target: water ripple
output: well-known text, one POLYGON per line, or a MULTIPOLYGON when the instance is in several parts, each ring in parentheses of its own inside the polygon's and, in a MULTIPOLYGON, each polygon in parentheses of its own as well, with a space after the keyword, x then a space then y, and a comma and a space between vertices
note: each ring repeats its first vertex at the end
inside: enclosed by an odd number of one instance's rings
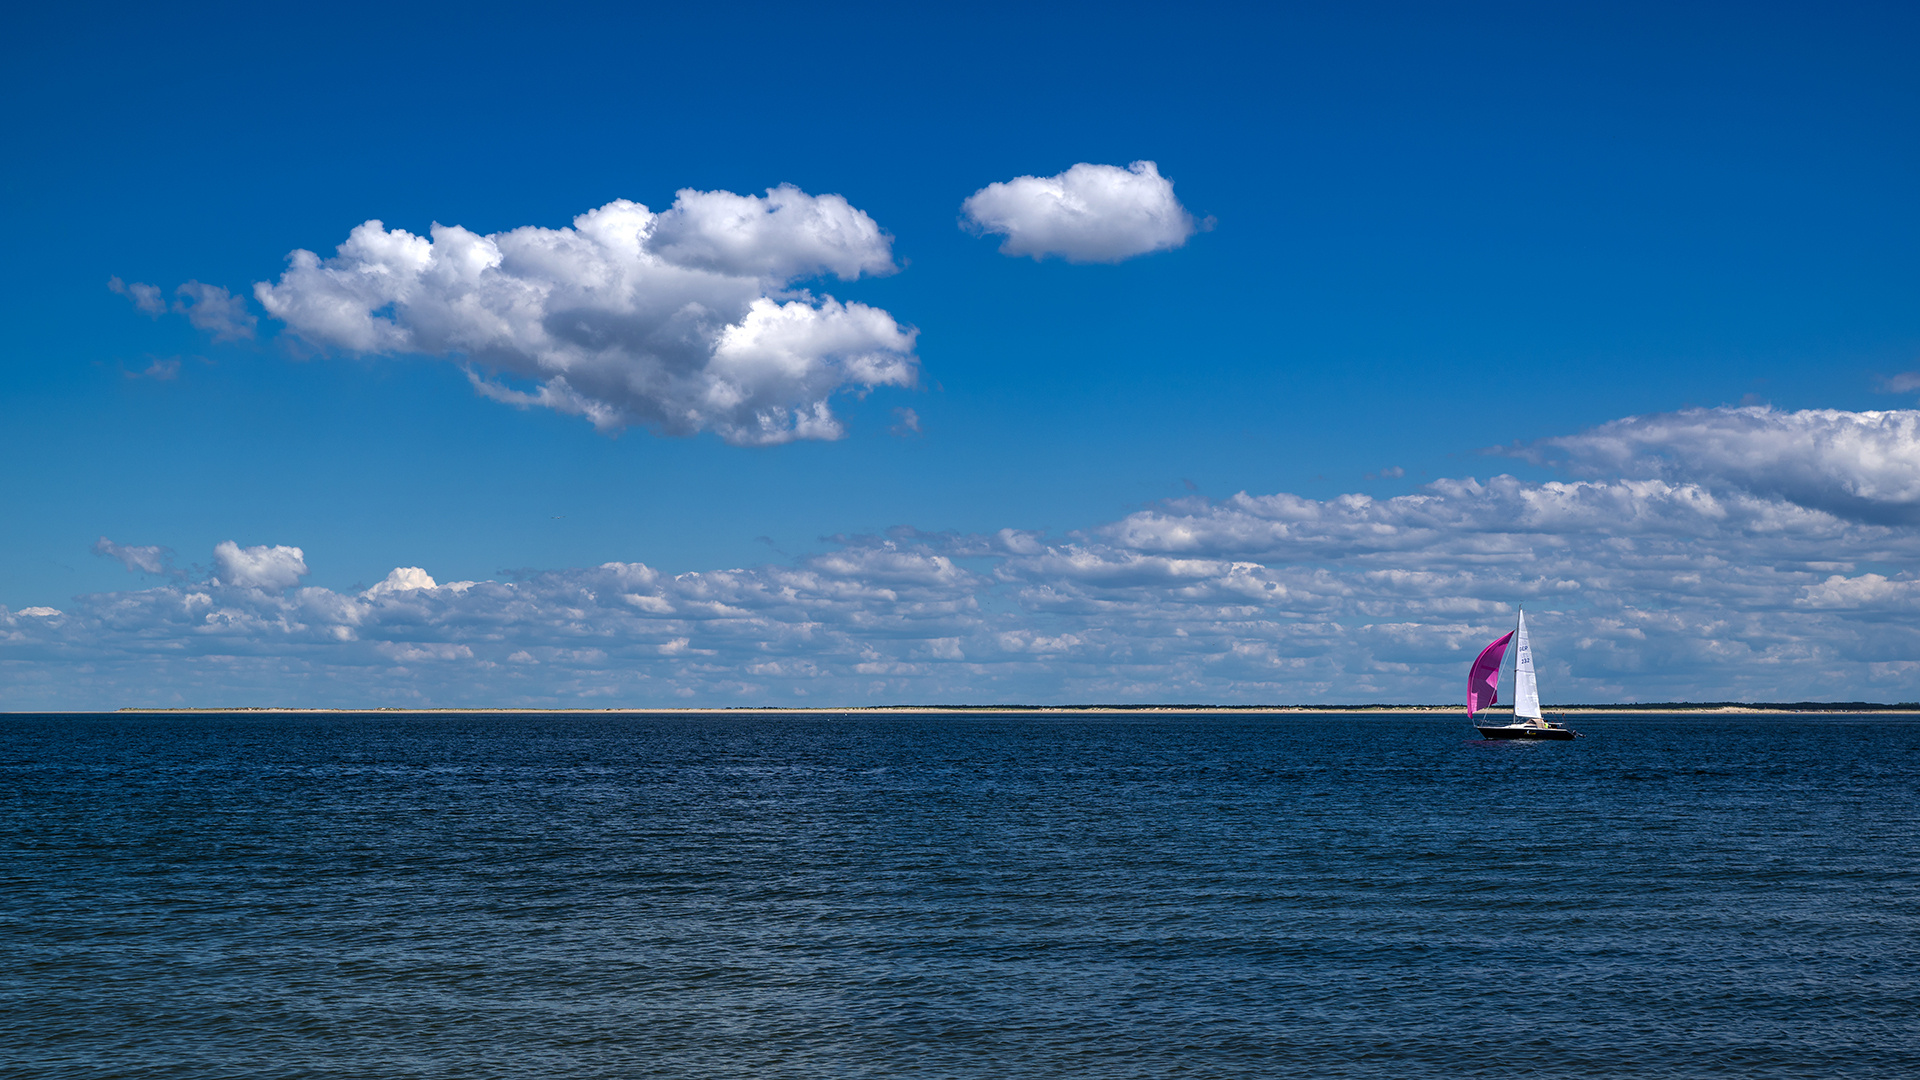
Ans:
POLYGON ((1920 724, 1898 719, 1605 718, 1577 743, 1519 747, 1464 738, 1457 719, 1406 715, 1337 724, 1289 717, 601 717, 524 716, 12 717, 0 725, 0 1074, 83 1077, 1630 1077, 1920 1076, 1920 869, 1913 860, 1920 724))

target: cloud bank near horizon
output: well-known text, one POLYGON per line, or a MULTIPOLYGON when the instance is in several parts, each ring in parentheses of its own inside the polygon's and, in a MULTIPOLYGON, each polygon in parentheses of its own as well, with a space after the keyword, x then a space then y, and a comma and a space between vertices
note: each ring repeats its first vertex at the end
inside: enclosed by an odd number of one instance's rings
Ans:
POLYGON ((1173 194, 1173 181, 1162 176, 1153 161, 1136 161, 1124 168, 1082 162, 1052 177, 1023 176, 990 184, 963 201, 963 225, 979 233, 1004 236, 999 252, 1012 256, 1029 256, 1038 261, 1053 255, 1074 263, 1115 263, 1140 255, 1181 247, 1201 227, 1173 194))
MULTIPOLYGON (((513 581, 437 583, 425 567, 401 567, 360 593, 306 586, 307 554, 294 546, 220 544, 207 580, 80 597, 69 609, 0 610, 0 708, 98 708, 132 704, 479 705, 867 704, 897 702, 1442 702, 1455 700, 1469 658, 1528 605, 1546 694, 1552 701, 1920 699, 1920 531, 1911 523, 1920 503, 1920 412, 1789 411, 1703 409, 1629 419, 1511 452, 1557 460, 1578 475, 1566 480, 1445 478, 1404 497, 1257 495, 1175 500, 1063 538, 1008 528, 979 536, 915 532, 841 539, 834 550, 776 565, 668 575, 638 562, 556 570, 513 581), (1789 463, 1804 445, 1822 448, 1811 466, 1756 470, 1770 447, 1789 463)), ((141 572, 164 571, 163 548, 103 543, 95 549, 141 572)))
POLYGON ((917 384, 916 333, 879 308, 810 293, 797 284, 830 275, 844 281, 895 272, 889 234, 839 194, 815 196, 784 184, 760 196, 685 189, 665 212, 621 199, 581 215, 567 228, 524 227, 487 235, 436 223, 425 238, 371 220, 353 229, 331 258, 296 249, 279 281, 257 283, 253 294, 268 314, 316 349, 358 355, 417 353, 462 363, 478 391, 519 407, 539 406, 587 418, 603 431, 641 425, 672 436, 710 431, 739 446, 840 438, 845 430, 830 406, 834 394, 917 384))

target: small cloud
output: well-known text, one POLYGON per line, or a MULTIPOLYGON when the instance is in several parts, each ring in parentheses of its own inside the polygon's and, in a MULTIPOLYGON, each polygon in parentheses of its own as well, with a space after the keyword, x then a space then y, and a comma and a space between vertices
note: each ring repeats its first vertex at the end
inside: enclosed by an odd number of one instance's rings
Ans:
POLYGON ((892 410, 896 418, 896 423, 889 429, 890 433, 898 437, 905 437, 922 434, 922 429, 920 420, 915 410, 905 407, 897 407, 892 410))
POLYGON ((1382 468, 1377 473, 1367 473, 1366 478, 1371 479, 1399 479, 1406 475, 1405 468, 1397 466, 1382 468))
POLYGON ((988 185, 965 200, 963 226, 979 233, 1005 236, 999 252, 1012 256, 1030 256, 1037 261, 1055 255, 1075 263, 1116 263, 1135 256, 1181 247, 1201 227, 1175 197, 1171 180, 1160 175, 1154 162, 1141 160, 1126 167, 1080 163, 1052 177, 1025 176, 988 185))
POLYGON ((176 288, 176 296, 187 298, 174 300, 173 310, 185 315, 195 328, 211 334, 215 341, 253 339, 258 318, 247 310, 246 300, 220 287, 191 280, 176 288))
POLYGON ((262 545, 244 548, 229 540, 217 545, 214 554, 218 581, 227 586, 259 588, 266 591, 279 591, 297 584, 299 578, 308 573, 301 548, 283 545, 271 546, 262 545))
MULTIPOLYGON (((185 315, 192 326, 213 336, 216 342, 254 338, 257 319, 247 308, 247 301, 223 288, 191 280, 175 289, 176 298, 170 308, 160 287, 140 282, 127 283, 115 275, 107 282, 110 290, 127 297, 139 311, 156 318, 170 310, 185 315)), ((177 370, 179 361, 156 361, 155 368, 177 370)), ((173 374, 156 374, 159 378, 171 378, 173 374)), ((144 374, 155 374, 152 368, 144 374)))
POLYGON ((813 196, 790 184, 780 184, 763 197, 723 191, 679 190, 673 207, 657 217, 646 244, 667 262, 728 275, 782 281, 825 272, 849 282, 863 275, 884 276, 898 271, 891 254, 891 238, 871 217, 837 194, 813 196))
POLYGON ((18 613, 25 616, 40 617, 57 617, 63 614, 59 609, 41 606, 22 608, 18 613))
POLYGON ((1894 394, 1902 394, 1920 391, 1920 371, 1912 371, 1895 374, 1879 380, 1879 388, 1881 392, 1894 394))
POLYGON ((374 646, 377 651, 399 663, 411 663, 425 661, 446 661, 470 659, 474 656, 470 647, 462 644, 440 643, 412 643, 386 642, 374 646))
POLYGON ((374 599, 387 594, 418 590, 431 590, 438 587, 434 579, 422 569, 417 567, 402 567, 393 569, 385 579, 363 592, 363 598, 374 599))
POLYGON ((130 299, 136 309, 155 318, 166 312, 167 307, 161 291, 157 286, 139 282, 127 283, 117 276, 109 278, 108 285, 109 289, 130 299))
POLYGON ((154 358, 147 368, 137 372, 128 370, 124 374, 129 378, 149 378, 161 381, 169 381, 177 378, 181 365, 180 359, 176 357, 154 358))
POLYGON ((157 545, 119 545, 103 536, 98 539, 92 548, 94 554, 119 560, 129 571, 171 576, 176 573, 171 566, 173 554, 170 549, 157 545))
POLYGON ((927 640, 922 650, 929 657, 944 660, 962 660, 966 658, 958 637, 945 637, 927 640))

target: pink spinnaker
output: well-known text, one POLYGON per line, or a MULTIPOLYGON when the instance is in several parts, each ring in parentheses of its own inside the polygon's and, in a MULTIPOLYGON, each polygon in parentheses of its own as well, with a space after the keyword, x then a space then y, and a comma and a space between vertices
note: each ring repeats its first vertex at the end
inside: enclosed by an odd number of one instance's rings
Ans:
POLYGON ((1470 720, 1477 711, 1498 703, 1497 686, 1501 662, 1514 634, 1510 632, 1487 645, 1472 664, 1468 678, 1467 707, 1470 720))

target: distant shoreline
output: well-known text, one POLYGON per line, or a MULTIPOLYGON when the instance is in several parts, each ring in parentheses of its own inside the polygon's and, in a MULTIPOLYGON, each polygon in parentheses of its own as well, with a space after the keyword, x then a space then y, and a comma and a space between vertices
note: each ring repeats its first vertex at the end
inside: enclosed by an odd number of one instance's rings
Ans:
MULTIPOLYGON (((1245 705, 1106 705, 1044 706, 1022 705, 892 705, 888 706, 648 708, 644 707, 592 708, 378 708, 216 707, 126 707, 111 712, 116 715, 250 715, 255 714, 406 715, 648 715, 716 717, 750 715, 1200 715, 1265 714, 1333 715, 1458 714, 1464 719, 1464 706, 1454 705, 1245 705)), ((1575 705, 1545 709, 1549 717, 1571 716, 1600 717, 1611 715, 1920 715, 1920 703, 1686 703, 1615 705, 1575 705)), ((1494 718, 1511 717, 1505 710, 1489 710, 1480 715, 1494 718)))

